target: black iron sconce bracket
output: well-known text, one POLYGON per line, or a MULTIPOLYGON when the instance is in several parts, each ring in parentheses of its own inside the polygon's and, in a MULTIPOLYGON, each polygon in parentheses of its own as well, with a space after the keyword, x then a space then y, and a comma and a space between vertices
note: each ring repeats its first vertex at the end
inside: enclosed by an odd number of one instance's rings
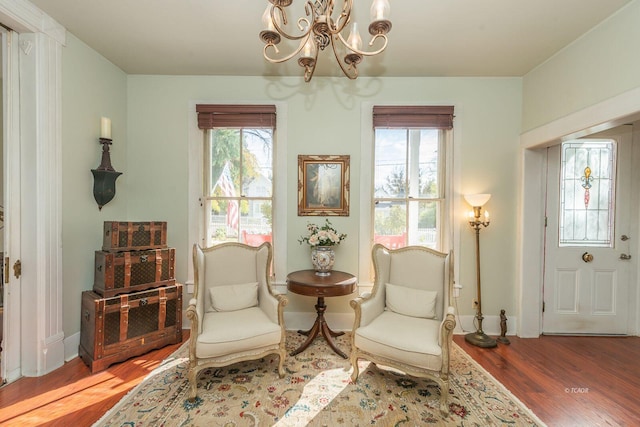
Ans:
POLYGON ((111 164, 110 154, 110 150, 109 146, 113 143, 111 139, 103 138, 99 138, 99 143, 103 146, 101 162, 100 166, 96 169, 91 170, 94 177, 94 184, 93 191, 94 197, 100 209, 114 198, 116 191, 115 181, 123 173, 115 171, 111 164))

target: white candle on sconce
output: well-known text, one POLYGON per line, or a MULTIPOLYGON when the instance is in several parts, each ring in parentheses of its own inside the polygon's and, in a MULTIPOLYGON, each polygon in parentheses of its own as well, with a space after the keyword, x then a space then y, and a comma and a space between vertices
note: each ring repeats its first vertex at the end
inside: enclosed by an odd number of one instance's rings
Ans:
POLYGON ((110 119, 106 117, 102 117, 101 120, 101 129, 100 138, 107 139, 111 139, 111 121, 110 119))

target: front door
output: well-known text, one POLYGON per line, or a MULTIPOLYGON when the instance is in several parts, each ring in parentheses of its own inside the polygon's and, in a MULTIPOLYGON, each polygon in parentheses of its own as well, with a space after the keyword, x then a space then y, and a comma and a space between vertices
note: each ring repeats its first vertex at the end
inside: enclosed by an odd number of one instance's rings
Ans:
POLYGON ((619 132, 603 137, 572 140, 548 149, 547 204, 546 214, 547 220, 545 254, 543 333, 552 334, 627 334, 631 261, 630 246, 630 236, 629 218, 631 202, 631 126, 618 128, 619 132))

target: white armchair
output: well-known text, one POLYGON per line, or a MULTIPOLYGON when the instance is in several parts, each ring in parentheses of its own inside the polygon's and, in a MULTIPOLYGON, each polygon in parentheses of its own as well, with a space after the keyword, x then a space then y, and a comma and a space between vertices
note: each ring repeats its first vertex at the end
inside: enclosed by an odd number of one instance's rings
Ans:
POLYGON ((237 243, 226 243, 203 249, 198 245, 193 246, 194 280, 194 295, 187 310, 187 317, 191 322, 188 377, 190 385, 190 399, 195 399, 197 392, 197 376, 202 369, 229 365, 242 361, 259 359, 270 354, 279 355, 278 374, 284 377, 284 363, 286 354, 283 309, 287 302, 286 296, 274 294, 270 286, 269 273, 272 256, 271 243, 264 243, 258 247, 237 243))
POLYGON ((355 320, 352 336, 352 347, 350 359, 353 368, 352 381, 356 382, 359 374, 358 359, 365 359, 374 363, 395 368, 412 376, 430 378, 438 384, 441 392, 440 411, 443 415, 448 415, 449 373, 449 356, 455 322, 454 309, 449 305, 452 296, 453 276, 451 269, 450 255, 419 246, 411 246, 393 250, 379 244, 374 244, 372 251, 375 279, 372 294, 351 300, 351 305, 355 311, 355 320))

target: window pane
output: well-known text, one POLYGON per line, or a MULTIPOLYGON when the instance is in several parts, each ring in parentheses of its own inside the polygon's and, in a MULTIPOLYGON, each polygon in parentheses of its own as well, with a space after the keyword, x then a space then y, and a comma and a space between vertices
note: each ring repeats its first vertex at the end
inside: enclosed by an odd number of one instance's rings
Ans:
POLYGON ((238 206, 237 201, 213 200, 208 200, 208 206, 209 206, 207 218, 208 222, 207 246, 228 241, 237 241, 238 231, 238 206))
POLYGON ((375 146, 374 197, 379 198, 388 198, 405 197, 406 193, 406 174, 407 152, 407 129, 376 129, 375 134, 375 146))
POLYGON ((421 245, 439 249, 441 244, 440 213, 443 199, 442 164, 443 155, 442 151, 443 131, 436 129, 375 129, 374 188, 374 241, 390 247, 398 247, 408 245, 421 245))
POLYGON ((409 245, 420 245, 429 247, 435 249, 439 247, 439 233, 440 225, 439 202, 431 201, 409 201, 409 245))
POLYGON ((559 238, 559 246, 589 246, 612 247, 613 243, 612 236, 614 217, 615 162, 616 148, 614 141, 584 140, 577 140, 562 143, 561 172, 559 238))
POLYGON ((207 244, 211 245, 228 241, 237 241, 253 244, 271 241, 272 231, 273 159, 273 129, 251 129, 247 128, 229 129, 209 129, 208 154, 205 169, 209 172, 207 185, 209 190, 204 199, 204 204, 207 230, 206 235, 207 244))
POLYGON ((376 203, 374 211, 374 242, 383 244, 390 248, 396 248, 406 246, 406 204, 404 201, 400 202, 383 201, 376 203))
POLYGON ((271 200, 241 200, 241 207, 240 227, 241 237, 240 242, 249 244, 254 246, 258 246, 265 242, 272 242, 272 204, 271 200))
MULTIPOLYGON (((440 193, 438 180, 439 176, 438 168, 439 166, 439 131, 435 129, 424 129, 422 130, 410 131, 410 133, 415 132, 417 137, 415 143, 410 136, 410 156, 409 167, 412 172, 414 169, 413 164, 417 161, 418 184, 417 193, 417 197, 428 198, 438 198, 440 193)), ((411 182, 416 182, 412 177, 411 182)), ((413 194, 413 190, 410 194, 413 194)))
POLYGON ((209 196, 219 196, 234 197, 240 194, 239 189, 240 135, 240 129, 215 129, 210 131, 209 165, 210 177, 209 181, 210 185, 209 196))
POLYGON ((248 197, 271 197, 272 193, 273 163, 273 153, 272 130, 268 129, 243 129, 243 146, 242 159, 243 163, 242 176, 242 195, 248 197))

